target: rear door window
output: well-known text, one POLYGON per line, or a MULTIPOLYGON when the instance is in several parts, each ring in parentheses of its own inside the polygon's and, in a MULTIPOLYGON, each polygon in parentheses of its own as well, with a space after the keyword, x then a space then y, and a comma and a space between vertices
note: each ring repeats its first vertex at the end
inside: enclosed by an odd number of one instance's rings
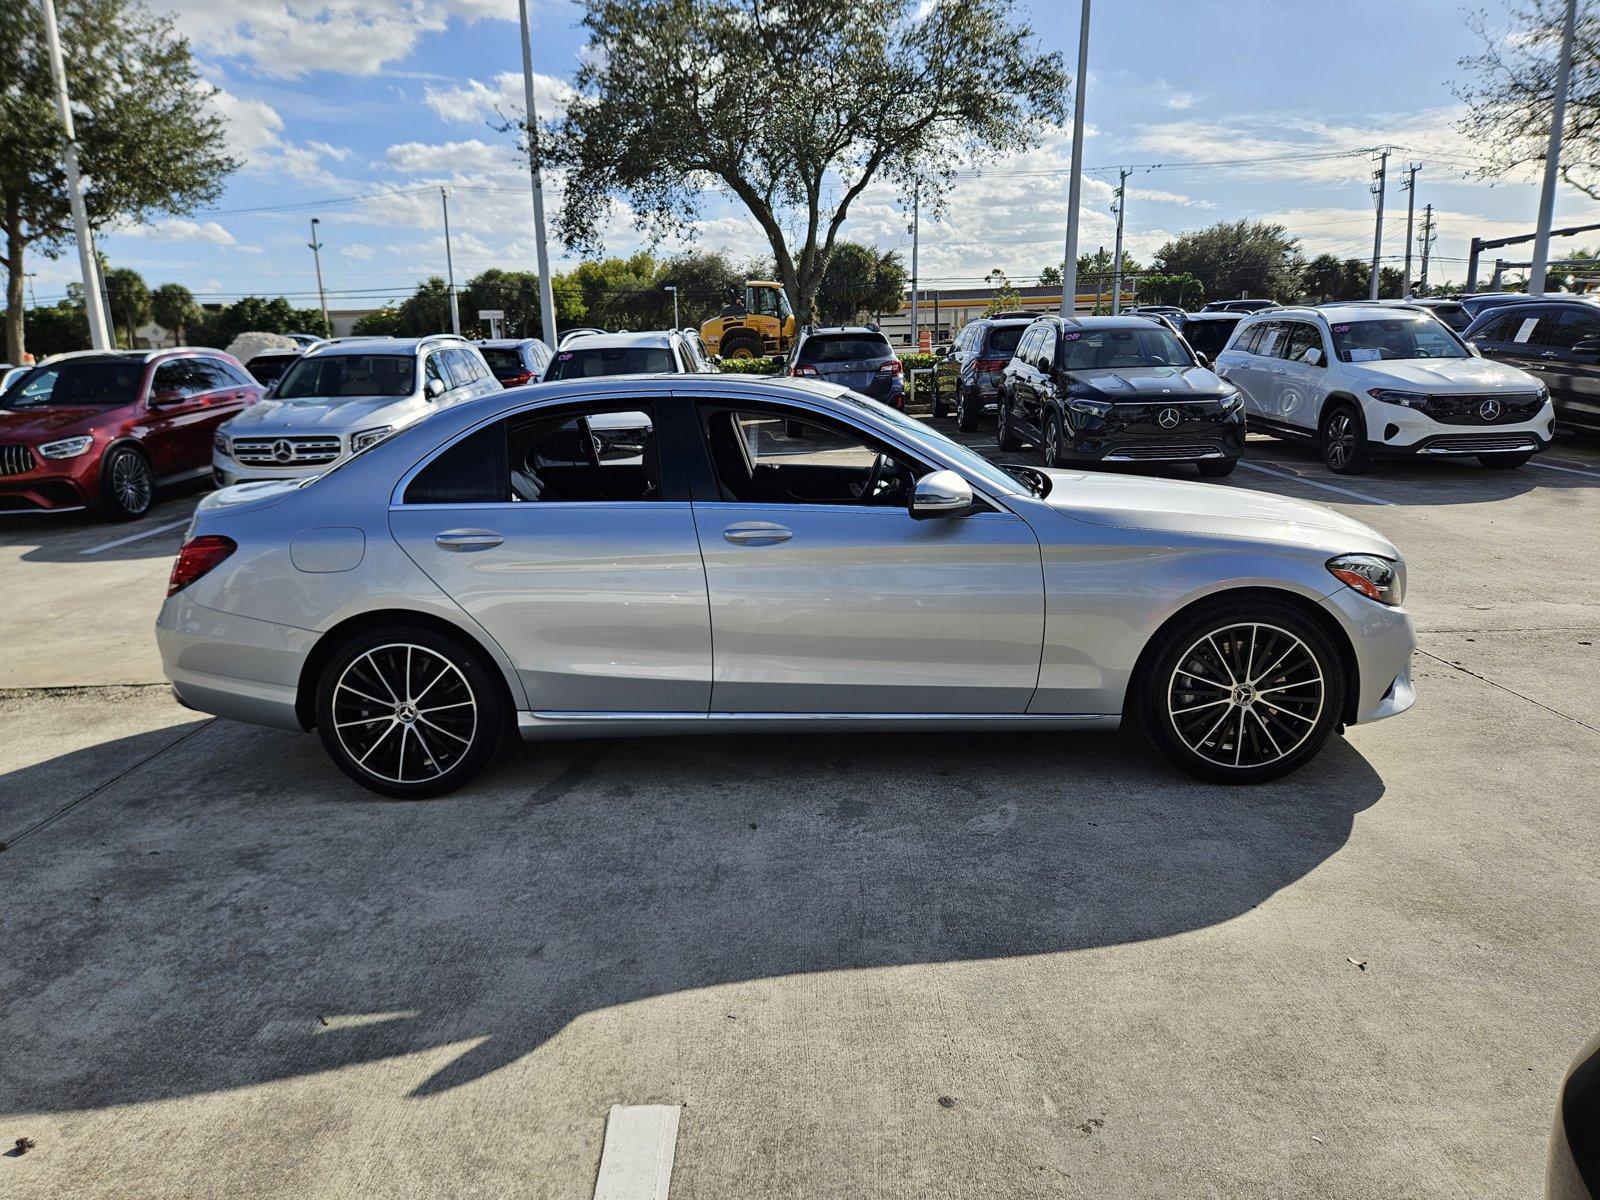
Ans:
POLYGON ((1592 313, 1571 309, 1561 311, 1548 344, 1568 351, 1581 339, 1600 336, 1600 311, 1592 313))

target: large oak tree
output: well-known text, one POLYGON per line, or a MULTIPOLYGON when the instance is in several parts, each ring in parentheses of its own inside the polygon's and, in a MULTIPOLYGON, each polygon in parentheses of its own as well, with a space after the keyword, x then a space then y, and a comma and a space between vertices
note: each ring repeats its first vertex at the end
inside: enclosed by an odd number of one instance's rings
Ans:
MULTIPOLYGON (((182 213, 215 199, 236 162, 225 153, 223 122, 208 102, 214 91, 200 80, 186 40, 176 35, 170 18, 155 15, 134 0, 56 0, 90 223, 98 229, 116 222, 141 222, 161 213, 182 213)), ((0 217, 7 277, 6 358, 17 363, 24 352, 23 297, 26 251, 58 256, 71 242, 72 230, 63 163, 63 139, 55 105, 40 6, 35 0, 8 0, 0 6, 0 217)))
POLYGON ((590 251, 600 245, 615 201, 625 200, 651 236, 690 233, 706 194, 717 191, 741 203, 761 229, 796 313, 808 316, 850 208, 874 181, 887 181, 907 200, 918 187, 925 208, 936 209, 956 169, 1039 144, 1044 129, 1064 119, 1067 78, 1060 55, 1041 51, 1010 0, 585 0, 586 49, 580 57, 575 94, 544 147, 545 161, 567 169, 558 230, 568 245, 590 251))

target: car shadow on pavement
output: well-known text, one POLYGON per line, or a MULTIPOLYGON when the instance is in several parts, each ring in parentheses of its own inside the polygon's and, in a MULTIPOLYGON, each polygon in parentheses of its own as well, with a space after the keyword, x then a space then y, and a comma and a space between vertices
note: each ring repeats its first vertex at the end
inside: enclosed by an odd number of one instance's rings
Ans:
POLYGON ((82 1110, 219 1091, 458 1045, 463 1050, 409 1093, 426 1097, 478 1080, 532 1053, 579 1016, 669 993, 822 972, 1062 953, 1183 934, 1240 916, 1313 871, 1346 843, 1356 816, 1384 793, 1378 773, 1342 738, 1295 776, 1260 788, 1215 788, 1167 770, 1142 743, 1124 735, 876 735, 611 741, 512 748, 466 792, 428 802, 382 802, 339 777, 309 737, 218 722, 119 780, 0 857, 8 913, 0 938, 0 1113, 82 1110))

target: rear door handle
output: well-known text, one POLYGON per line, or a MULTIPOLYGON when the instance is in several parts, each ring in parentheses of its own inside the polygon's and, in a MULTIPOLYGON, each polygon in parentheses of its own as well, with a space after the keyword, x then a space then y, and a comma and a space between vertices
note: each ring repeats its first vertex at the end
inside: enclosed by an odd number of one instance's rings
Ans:
POLYGON ((434 539, 437 546, 444 549, 455 551, 473 551, 489 549, 501 545, 504 540, 503 536, 491 531, 479 530, 453 530, 438 534, 434 539))
POLYGON ((764 522, 743 522, 727 527, 723 532, 724 539, 732 544, 749 545, 761 545, 781 543, 793 537, 792 530, 775 524, 764 522))
POLYGON ((1548 351, 1541 353, 1540 358, 1544 360, 1553 360, 1558 358, 1557 352, 1552 351, 1548 351))

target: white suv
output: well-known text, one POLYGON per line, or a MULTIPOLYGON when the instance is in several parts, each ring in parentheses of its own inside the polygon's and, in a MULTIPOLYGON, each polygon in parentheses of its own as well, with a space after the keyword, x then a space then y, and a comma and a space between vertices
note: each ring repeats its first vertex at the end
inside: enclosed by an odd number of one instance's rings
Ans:
POLYGON ((1315 440, 1328 467, 1339 474, 1361 473, 1375 456, 1426 455, 1472 455, 1486 467, 1515 468, 1546 447, 1553 434, 1554 415, 1546 387, 1524 371, 1483 358, 1448 327, 1421 309, 1350 304, 1303 308, 1279 308, 1245 317, 1216 359, 1215 371, 1244 393, 1249 429, 1284 437, 1315 440))
POLYGON ((438 335, 424 338, 348 338, 312 347, 279 377, 262 400, 219 428, 213 443, 213 476, 218 486, 319 474, 442 407, 502 390, 478 349, 460 336, 438 335))

